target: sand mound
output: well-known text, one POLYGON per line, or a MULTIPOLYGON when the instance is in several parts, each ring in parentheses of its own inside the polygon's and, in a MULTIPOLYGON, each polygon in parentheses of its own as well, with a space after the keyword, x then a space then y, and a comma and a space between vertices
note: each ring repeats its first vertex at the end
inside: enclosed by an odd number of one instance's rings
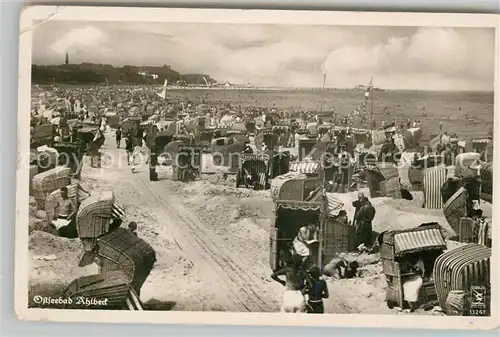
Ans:
POLYGON ((377 281, 375 280, 380 278, 380 276, 384 276, 383 271, 382 263, 381 262, 379 263, 362 266, 358 271, 359 271, 359 277, 365 279, 365 281, 369 284, 378 284, 382 287, 381 288, 385 289, 386 286, 385 279, 383 279, 381 284, 377 281))
MULTIPOLYGON (((384 197, 369 199, 376 210, 376 214, 373 223, 373 231, 378 233, 388 230, 407 229, 416 227, 423 223, 430 222, 438 222, 444 229, 448 238, 453 237, 455 233, 448 224, 443 214, 443 210, 431 210, 422 208, 423 198, 422 192, 412 192, 414 199, 410 201, 402 199, 394 199, 384 197)), ((351 192, 343 194, 335 194, 335 197, 343 202, 349 219, 353 219, 354 209, 352 206, 352 202, 357 199, 357 192, 351 192)), ((368 191, 363 189, 364 195, 369 195, 368 191)))
POLYGON ((184 202, 208 227, 225 240, 231 240, 230 244, 236 255, 239 255, 250 261, 254 261, 253 269, 260 271, 262 275, 270 275, 268 247, 269 243, 269 229, 274 207, 269 191, 255 191, 243 188, 236 188, 234 184, 229 184, 223 179, 218 179, 214 176, 208 176, 212 178, 181 185, 177 192, 184 197, 184 202))
POLYGON ((79 239, 69 239, 52 235, 51 234, 39 231, 34 231, 29 238, 29 249, 33 254, 40 255, 50 254, 70 256, 74 253, 78 254, 83 252, 83 246, 79 239))
MULTIPOLYGON (((186 204, 210 227, 219 235, 226 239, 230 238, 235 254, 252 258, 255 264, 252 268, 261 270, 263 275, 269 273, 269 227, 274 217, 274 207, 268 191, 254 191, 246 189, 237 189, 227 180, 213 178, 182 185, 176 191, 185 197, 186 204)), ((379 254, 358 254, 348 253, 339 255, 349 261, 357 261, 359 265, 359 277, 352 279, 343 279, 329 278, 330 298, 325 301, 326 312, 343 313, 398 314, 398 312, 388 309, 385 300, 387 283, 383 273, 379 254)), ((425 222, 438 221, 447 231, 451 231, 443 215, 441 210, 429 210, 421 208, 423 197, 422 193, 415 192, 413 201, 384 198, 371 199, 377 213, 373 225, 373 230, 377 232, 388 230, 413 228, 425 222)), ((346 194, 335 195, 345 204, 346 210, 351 220, 355 209, 350 205, 357 197, 357 191, 346 194)))
POLYGON ((31 308, 37 305, 33 302, 33 297, 36 295, 57 297, 69 283, 79 277, 98 273, 97 266, 93 264, 82 268, 78 267, 79 260, 83 251, 83 247, 79 239, 68 239, 59 237, 40 231, 33 231, 29 238, 30 273, 29 286, 29 304, 31 308))
POLYGON ((262 223, 263 220, 268 225, 268 220, 272 218, 273 214, 273 204, 268 191, 254 191, 249 189, 230 187, 205 181, 197 181, 190 184, 185 184, 180 192, 187 197, 186 201, 196 212, 200 216, 209 224, 215 226, 224 226, 238 221, 244 219, 249 219, 255 223, 262 223))
MULTIPOLYGON (((225 185, 225 181, 212 176, 212 179, 199 181, 182 185, 178 192, 188 197, 187 202, 195 208, 196 212, 217 226, 226 222, 231 223, 240 219, 248 218, 257 223, 262 223, 266 228, 274 217, 273 212, 274 208, 269 191, 257 191, 225 185)), ((455 234, 448 224, 441 210, 430 210, 422 208, 423 196, 421 192, 413 192, 414 199, 410 201, 402 199, 382 198, 370 199, 376 210, 376 214, 373 224, 373 231, 377 233, 388 230, 405 229, 413 228, 427 222, 438 222, 444 229, 447 237, 453 237, 455 234)), ((357 191, 343 194, 335 194, 335 196, 344 203, 344 207, 350 219, 354 218, 354 209, 351 202, 357 199, 357 191)), ((365 190, 365 195, 369 194, 365 190)))
MULTIPOLYGON (((241 188, 235 188, 231 181, 235 177, 229 177, 225 180, 212 174, 208 179, 178 186, 177 192, 188 197, 187 202, 211 222, 222 223, 226 221, 233 222, 243 218, 248 218, 258 222, 263 219, 273 220, 273 205, 269 191, 257 191, 241 188)), ((373 230, 378 233, 389 230, 414 228, 425 222, 438 222, 445 230, 447 237, 451 237, 455 234, 444 217, 442 210, 430 210, 422 208, 423 196, 422 192, 413 192, 414 199, 410 201, 402 199, 382 198, 370 199, 376 210, 376 214, 373 224, 373 230)), ((357 191, 343 194, 335 194, 335 197, 342 201, 349 219, 353 219, 354 209, 351 204, 357 197, 357 191)), ((369 191, 363 190, 367 196, 369 191)))
POLYGON ((334 308, 334 312, 342 312, 372 314, 395 314, 387 308, 385 301, 385 290, 386 284, 385 277, 381 272, 381 268, 376 265, 361 268, 362 273, 366 271, 367 276, 360 278, 336 280, 329 280, 328 285, 330 294, 330 298, 325 301, 325 308, 334 308), (339 303, 343 311, 338 311, 339 303))
POLYGON ((47 220, 32 218, 29 222, 29 232, 30 234, 34 232, 35 231, 42 231, 52 235, 57 235, 57 231, 54 225, 50 224, 47 220))
POLYGON ((192 195, 199 195, 201 194, 209 196, 226 196, 228 197, 233 196, 237 198, 259 197, 260 198, 270 198, 270 193, 268 190, 260 191, 255 191, 251 189, 241 188, 236 188, 235 176, 229 176, 226 180, 222 176, 208 175, 201 180, 181 185, 179 192, 184 192, 187 196, 192 195))

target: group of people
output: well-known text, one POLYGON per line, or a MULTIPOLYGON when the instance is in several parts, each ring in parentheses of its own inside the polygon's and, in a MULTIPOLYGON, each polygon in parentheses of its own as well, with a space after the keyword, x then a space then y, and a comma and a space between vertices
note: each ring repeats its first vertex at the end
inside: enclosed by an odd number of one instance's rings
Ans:
POLYGON ((321 272, 319 268, 312 260, 314 248, 311 246, 319 242, 317 237, 318 233, 318 227, 314 224, 310 224, 300 227, 297 235, 292 243, 292 263, 278 270, 271 275, 271 278, 285 287, 281 312, 294 313, 304 312, 318 314, 324 313, 323 299, 329 298, 328 288, 326 282, 321 276, 321 272), (279 276, 284 276, 285 280, 280 279, 279 276))
POLYGON ((123 131, 121 126, 120 126, 116 129, 115 134, 115 139, 117 148, 120 149, 122 140, 123 138, 121 137, 125 136, 125 149, 127 156, 127 165, 131 167, 131 171, 134 172, 135 168, 135 147, 133 138, 131 132, 127 132, 124 136, 123 131))
POLYGON ((329 295, 327 283, 321 276, 321 272, 318 266, 312 266, 308 271, 304 268, 303 257, 295 255, 292 264, 281 269, 272 274, 271 278, 285 287, 282 306, 280 311, 287 313, 296 313, 305 312, 315 314, 324 314, 324 306, 323 299, 327 299, 329 295), (279 276, 285 276, 285 280, 280 279, 279 276))
MULTIPOLYGON (((293 312, 324 313, 323 299, 329 297, 326 281, 321 276, 321 272, 318 266, 314 264, 312 257, 314 256, 314 244, 319 242, 318 237, 319 227, 314 224, 309 224, 299 228, 296 238, 292 242, 292 263, 278 270, 271 275, 272 279, 282 284, 285 288, 281 310, 283 312, 293 312), (279 276, 285 276, 285 280, 281 280, 279 276)), ((369 200, 363 193, 358 193, 358 199, 353 202, 355 213, 353 221, 355 228, 357 248, 359 252, 372 252, 372 222, 375 216, 375 209, 369 200)), ((343 259, 339 259, 339 265, 334 267, 340 270, 340 263, 346 270, 353 271, 351 269, 355 270, 357 266, 350 268, 343 259)), ((347 217, 346 212, 342 210, 338 217, 347 217)), ((348 277, 355 277, 355 275, 348 275, 348 277)), ((339 275, 339 277, 344 277, 347 275, 339 275)))

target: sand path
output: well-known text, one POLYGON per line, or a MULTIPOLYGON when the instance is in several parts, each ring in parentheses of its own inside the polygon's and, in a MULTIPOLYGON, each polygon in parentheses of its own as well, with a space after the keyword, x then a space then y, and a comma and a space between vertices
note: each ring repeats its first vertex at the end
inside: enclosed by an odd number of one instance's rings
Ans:
MULTIPOLYGON (((133 174, 123 158, 123 150, 114 148, 112 136, 107 132, 107 140, 103 150, 107 156, 103 157, 103 169, 89 169, 84 175, 96 181, 99 186, 108 185, 116 195, 119 202, 124 203, 127 209, 140 209, 151 219, 145 220, 144 231, 154 231, 157 237, 150 243, 157 251, 173 246, 169 243, 174 242, 178 249, 177 253, 181 254, 195 272, 190 273, 191 277, 198 277, 202 283, 198 290, 203 290, 198 295, 200 303, 206 298, 212 299, 217 310, 262 312, 277 311, 279 304, 275 286, 263 281, 264 276, 252 267, 253 262, 233 253, 230 239, 220 237, 210 229, 195 215, 182 204, 182 199, 168 191, 168 181, 149 182, 148 169, 146 165, 140 165, 133 174)), ((178 288, 182 292, 188 291, 180 276, 170 275, 159 276, 163 263, 161 259, 163 254, 159 253, 157 265, 150 276, 154 279, 161 279, 166 287, 178 288)), ((173 270, 164 270, 168 273, 173 270)))

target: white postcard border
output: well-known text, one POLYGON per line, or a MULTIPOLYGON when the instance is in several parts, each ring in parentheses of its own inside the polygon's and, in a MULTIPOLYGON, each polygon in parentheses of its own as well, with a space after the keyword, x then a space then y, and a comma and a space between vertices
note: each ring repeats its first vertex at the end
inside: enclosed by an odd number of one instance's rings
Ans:
MULTIPOLYGON (((188 22, 213 23, 321 25, 386 26, 481 27, 495 28, 496 45, 495 50, 494 160, 495 166, 500 162, 500 144, 499 79, 500 37, 498 33, 500 17, 496 15, 480 14, 391 13, 270 10, 197 9, 162 8, 47 6, 30 6, 21 13, 19 55, 18 122, 18 144, 15 247, 15 310, 19 319, 38 321, 83 322, 156 323, 222 325, 308 326, 329 327, 362 327, 490 330, 499 326, 499 234, 498 229, 493 228, 493 252, 491 260, 492 298, 490 317, 466 317, 448 316, 341 314, 307 315, 272 313, 187 312, 167 311, 114 311, 43 309, 28 309, 28 280, 29 270, 28 239, 28 225, 29 171, 20 167, 22 154, 29 150, 29 120, 30 116, 32 40, 34 28, 50 20, 90 21, 167 22, 188 22)), ((493 201, 499 198, 500 179, 495 179, 493 201)), ((499 216, 500 209, 493 207, 493 219, 495 224, 499 216)))

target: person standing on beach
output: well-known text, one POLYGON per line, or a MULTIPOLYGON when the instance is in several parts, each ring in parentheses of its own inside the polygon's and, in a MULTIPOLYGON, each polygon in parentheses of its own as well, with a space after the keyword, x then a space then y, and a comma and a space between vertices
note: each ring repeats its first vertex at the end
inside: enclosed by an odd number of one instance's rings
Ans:
POLYGON ((303 293, 304 285, 307 274, 303 268, 301 257, 295 256, 293 259, 293 263, 275 272, 271 276, 271 278, 285 287, 285 290, 283 294, 283 302, 280 312, 295 313, 305 312, 305 301, 303 293), (280 279, 279 276, 286 276, 286 281, 280 279))
POLYGON ((356 222, 356 236, 358 240, 358 250, 368 249, 371 245, 372 231, 372 222, 375 216, 375 209, 370 202, 367 197, 363 196, 360 201, 361 207, 357 213, 356 222))
POLYGON ((117 131, 116 129, 115 137, 117 145, 117 148, 120 148, 120 145, 122 136, 122 132, 121 127, 118 127, 117 131))
POLYGON ((130 166, 131 158, 133 155, 134 148, 133 143, 132 137, 131 137, 130 133, 126 135, 125 144, 126 142, 125 148, 127 155, 127 162, 130 166))
POLYGON ((416 256, 411 256, 407 258, 407 262, 402 264, 402 269, 406 275, 403 279, 403 293, 404 299, 408 304, 410 308, 405 311, 414 312, 417 308, 420 291, 422 287, 423 283, 423 277, 425 273, 425 267, 424 263, 420 257, 416 256))
POLYGON ((309 275, 306 279, 305 289, 304 293, 308 296, 307 305, 307 313, 318 314, 324 314, 324 306, 323 299, 329 298, 328 286, 325 280, 321 278, 321 274, 320 270, 317 266, 313 266, 309 271, 309 275))
POLYGON ((353 224, 356 225, 357 216, 362 206, 362 202, 361 201, 364 196, 365 195, 361 192, 359 192, 358 195, 358 199, 353 202, 352 205, 355 209, 355 212, 353 218, 353 224))

